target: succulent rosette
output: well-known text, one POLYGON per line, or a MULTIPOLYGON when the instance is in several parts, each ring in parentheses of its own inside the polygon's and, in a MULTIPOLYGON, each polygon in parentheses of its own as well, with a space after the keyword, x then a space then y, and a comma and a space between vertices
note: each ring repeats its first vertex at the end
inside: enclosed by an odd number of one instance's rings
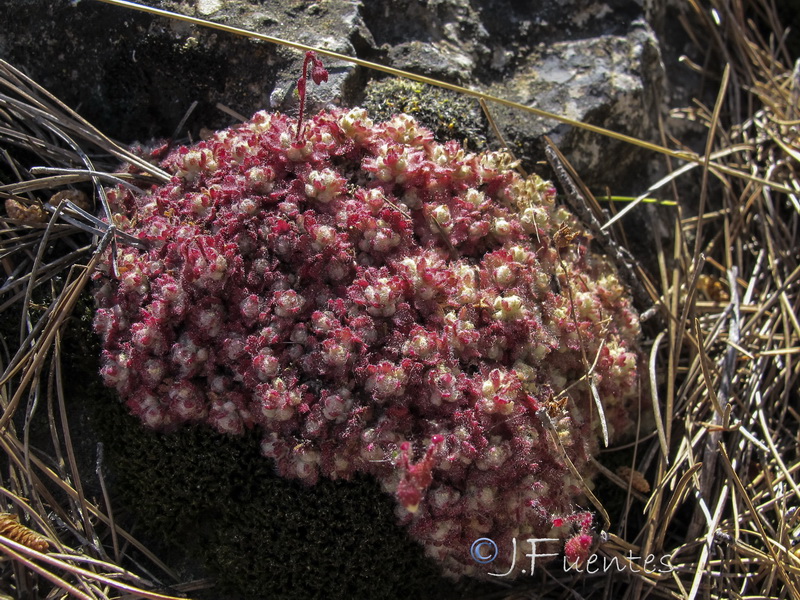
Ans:
MULTIPOLYGON (((604 420, 612 440, 630 428, 639 402, 639 320, 611 264, 590 250, 590 237, 556 200, 553 186, 537 177, 522 178, 506 152, 469 153, 456 142, 437 143, 430 132, 404 114, 377 125, 359 108, 321 112, 298 128, 298 119, 259 111, 250 121, 216 133, 194 146, 173 149, 161 163, 172 181, 141 194, 122 187, 107 191, 117 228, 142 240, 142 248, 121 247, 97 275, 95 328, 103 342, 102 376, 147 427, 166 431, 187 423, 202 423, 233 436, 255 427, 262 435, 261 449, 283 476, 314 484, 320 476, 348 480, 358 473, 373 475, 397 500, 397 517, 449 575, 482 575, 488 570, 469 555, 474 539, 485 537, 510 550, 513 538, 557 538, 549 549, 579 560, 589 550, 592 516, 579 507, 591 466, 604 420), (604 417, 596 409, 591 385, 603 403, 604 417)), ((509 568, 513 558, 508 551, 490 566, 499 573, 509 568)))

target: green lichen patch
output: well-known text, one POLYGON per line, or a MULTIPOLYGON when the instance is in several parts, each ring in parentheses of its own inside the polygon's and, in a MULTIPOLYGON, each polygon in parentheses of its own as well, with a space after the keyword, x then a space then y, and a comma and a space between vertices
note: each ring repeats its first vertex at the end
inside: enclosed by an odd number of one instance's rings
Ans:
POLYGON ((433 131, 436 138, 440 140, 458 140, 473 150, 483 150, 487 148, 487 123, 477 100, 451 91, 404 79, 390 78, 369 83, 366 89, 366 95, 363 105, 376 122, 386 120, 396 114, 404 113, 413 116, 422 124, 433 131))

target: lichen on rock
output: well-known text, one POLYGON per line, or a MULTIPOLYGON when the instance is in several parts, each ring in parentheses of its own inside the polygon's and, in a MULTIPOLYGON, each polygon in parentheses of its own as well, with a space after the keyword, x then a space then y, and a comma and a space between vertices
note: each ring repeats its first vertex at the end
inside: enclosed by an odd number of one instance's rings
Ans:
MULTIPOLYGON (((601 425, 590 391, 589 380, 602 398, 608 430, 617 437, 629 429, 638 401, 638 318, 610 263, 590 251, 590 237, 556 200, 554 187, 537 177, 522 178, 505 152, 469 153, 456 142, 441 143, 407 114, 375 124, 362 108, 321 112, 305 123, 279 113, 257 112, 249 122, 220 131, 191 148, 179 147, 160 158, 172 181, 141 194, 124 187, 108 190, 117 226, 144 242, 145 249, 123 248, 97 275, 95 328, 104 342, 102 376, 146 426, 167 431, 186 423, 205 423, 225 435, 259 430, 262 453, 274 461, 280 475, 313 484, 321 477, 348 480, 361 473, 373 476, 397 499, 397 518, 451 576, 482 575, 487 570, 468 554, 473 540, 486 536, 510 548, 512 538, 547 537, 573 541, 566 548, 585 547, 592 516, 579 506, 583 490, 566 459, 588 479, 601 425)), ((506 571, 513 557, 501 556, 492 567, 506 571)))

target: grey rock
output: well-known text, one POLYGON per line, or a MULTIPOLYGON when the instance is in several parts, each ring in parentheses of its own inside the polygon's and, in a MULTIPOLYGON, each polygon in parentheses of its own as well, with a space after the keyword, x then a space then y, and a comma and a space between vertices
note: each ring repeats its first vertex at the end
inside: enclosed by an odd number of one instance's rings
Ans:
MULTIPOLYGON (((643 7, 635 0, 550 0, 534 3, 505 0, 319 0, 278 0, 268 3, 246 0, 145 1, 146 4, 354 56, 471 87, 555 113, 636 136, 648 136, 663 99, 663 73, 657 40, 643 19, 643 7)), ((0 11, 8 15, 0 39, 0 56, 23 68, 109 134, 127 142, 171 135, 193 101, 199 102, 181 134, 196 137, 202 127, 218 128, 231 123, 231 117, 217 108, 219 103, 246 117, 262 108, 297 111, 296 83, 304 59, 301 51, 90 1, 0 0, 0 11)), ((541 159, 541 135, 551 135, 589 183, 625 188, 631 167, 643 154, 631 147, 512 110, 493 106, 492 112, 511 149, 529 166, 541 159)), ((344 62, 325 60, 332 76, 324 86, 309 86, 309 111, 337 104, 351 105, 362 101, 364 85, 377 74, 344 62)))
MULTIPOLYGON (((28 73, 105 132, 125 142, 170 136, 195 100, 199 103, 187 124, 189 134, 196 139, 201 128, 219 128, 231 124, 231 117, 217 108, 218 103, 247 117, 263 108, 291 109, 293 92, 303 60, 303 53, 261 41, 87 0, 78 3, 43 0, 0 0, 0 14, 6 15, 0 37, 0 56, 28 73)), ((203 0, 196 2, 146 2, 142 3, 297 41, 321 46, 347 54, 356 54, 355 46, 369 43, 359 37, 369 33, 360 26, 357 4, 342 2, 309 3, 300 0, 269 3, 203 0)), ((321 105, 354 95, 352 89, 360 88, 354 67, 349 64, 327 62, 333 76, 320 90, 310 85, 309 96, 321 105)))
POLYGON ((392 0, 385 2, 362 2, 364 20, 387 63, 397 68, 423 75, 464 83, 472 80, 478 67, 489 56, 489 34, 481 22, 479 9, 474 7, 482 3, 472 3, 465 0, 433 0, 425 3, 415 0, 392 0))
MULTIPOLYGON (((394 0, 387 2, 364 3, 364 20, 389 63, 418 74, 435 76, 535 108, 638 137, 651 137, 664 97, 664 72, 657 39, 645 20, 643 7, 635 1, 551 0, 534 4, 502 0, 471 2, 455 0, 424 2, 417 0, 394 0)), ((651 157, 628 145, 514 109, 492 105, 490 109, 506 142, 527 167, 543 159, 542 136, 549 134, 590 185, 628 190, 633 175, 645 169, 636 164, 651 157)))
MULTIPOLYGON (((486 90, 495 95, 572 119, 593 124, 638 138, 650 139, 656 131, 663 93, 663 72, 657 42, 651 30, 642 20, 633 23, 626 35, 610 35, 559 42, 537 48, 516 68, 513 78, 491 84, 486 90)), ((600 187, 625 185, 630 181, 629 170, 643 156, 641 151, 623 142, 501 106, 493 110, 497 124, 507 137, 507 141, 518 157, 528 162, 539 160, 542 135, 548 135, 563 152, 588 183, 600 187)))

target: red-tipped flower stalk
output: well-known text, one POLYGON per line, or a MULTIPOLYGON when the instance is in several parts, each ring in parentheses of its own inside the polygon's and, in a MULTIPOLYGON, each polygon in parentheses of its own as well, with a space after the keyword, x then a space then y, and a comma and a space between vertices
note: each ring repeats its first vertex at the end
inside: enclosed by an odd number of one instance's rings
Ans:
POLYGON ((311 76, 312 81, 317 85, 327 81, 329 74, 320 60, 313 51, 307 51, 304 60, 301 77, 297 81, 297 89, 299 97, 299 110, 296 140, 299 142, 302 133, 306 96, 306 90, 309 62, 312 65, 311 76))

